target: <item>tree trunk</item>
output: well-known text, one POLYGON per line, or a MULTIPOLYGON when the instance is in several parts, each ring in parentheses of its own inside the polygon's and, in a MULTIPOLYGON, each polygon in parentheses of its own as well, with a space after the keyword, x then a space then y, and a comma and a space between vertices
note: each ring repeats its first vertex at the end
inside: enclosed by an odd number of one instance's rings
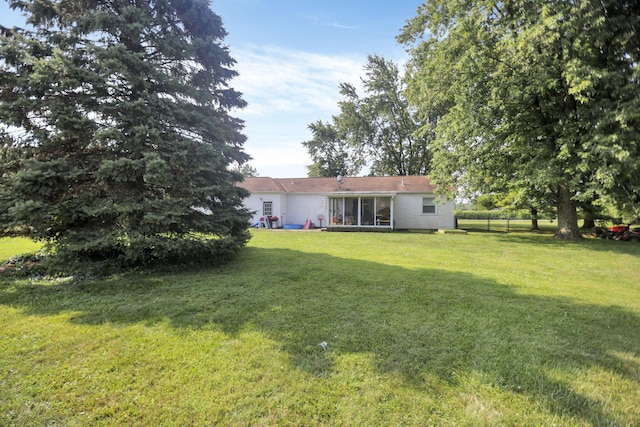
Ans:
POLYGON ((584 203, 580 205, 583 212, 584 217, 584 221, 581 229, 584 231, 590 231, 596 228, 595 220, 598 216, 597 212, 599 211, 593 207, 592 203, 584 203))
POLYGON ((558 223, 558 228, 555 234, 555 238, 577 240, 582 238, 578 225, 576 204, 571 199, 571 192, 566 184, 560 184, 558 191, 557 205, 558 223))
POLYGON ((534 231, 539 231, 540 229, 538 223, 538 211, 535 207, 531 207, 530 209, 531 217, 531 230, 534 231))
POLYGON ((595 228, 596 227, 594 219, 586 217, 582 226, 582 229, 585 230, 591 230, 595 228))

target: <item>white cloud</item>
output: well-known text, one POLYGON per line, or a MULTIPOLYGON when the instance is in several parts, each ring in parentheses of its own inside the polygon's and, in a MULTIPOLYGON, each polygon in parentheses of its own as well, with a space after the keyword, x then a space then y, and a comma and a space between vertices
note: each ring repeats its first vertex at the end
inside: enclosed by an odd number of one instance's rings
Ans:
POLYGON ((302 15, 303 18, 311 24, 314 25, 324 27, 328 27, 345 30, 356 30, 360 29, 356 26, 342 24, 336 21, 322 21, 319 17, 311 15, 302 15))
POLYGON ((237 61, 235 68, 240 75, 231 82, 232 87, 241 92, 249 107, 234 113, 246 122, 244 132, 248 139, 244 149, 253 159, 250 163, 261 176, 282 177, 305 177, 307 172, 305 167, 312 163, 302 143, 312 137, 307 125, 319 120, 328 121, 339 112, 338 103, 341 99, 339 84, 343 82, 353 83, 360 92, 366 57, 325 55, 270 46, 249 45, 231 50, 231 54, 237 61))
MULTIPOLYGON (((244 149, 253 159, 249 163, 257 169, 260 175, 283 178, 307 176, 306 166, 312 163, 302 143, 312 137, 307 125, 319 120, 330 121, 332 115, 339 113, 338 103, 341 99, 339 84, 345 82, 353 84, 359 93, 363 95, 361 78, 365 75, 364 66, 367 60, 366 56, 325 55, 273 46, 248 45, 241 48, 233 49, 231 53, 237 62, 235 68, 240 75, 231 82, 233 88, 243 93, 243 98, 249 106, 234 113, 246 122, 244 132, 248 139, 244 149)), ((395 62, 402 64, 403 60, 395 62)))
POLYGON ((332 22, 328 23, 323 23, 319 25, 340 29, 352 30, 356 30, 359 28, 356 26, 347 25, 336 22, 332 22))
POLYGON ((339 86, 341 82, 359 83, 366 57, 360 58, 344 56, 331 56, 291 50, 270 46, 249 46, 232 52, 237 62, 235 69, 241 74, 233 82, 234 87, 241 92, 249 105, 244 111, 243 116, 294 112, 298 113, 315 111, 321 116, 327 112, 337 112, 337 103, 340 99, 339 86))
POLYGON ((306 166, 312 163, 304 147, 299 143, 290 143, 284 142, 276 144, 267 144, 253 148, 250 145, 251 155, 255 158, 249 163, 258 170, 260 176, 265 176, 287 178, 291 177, 296 178, 307 176, 306 166))

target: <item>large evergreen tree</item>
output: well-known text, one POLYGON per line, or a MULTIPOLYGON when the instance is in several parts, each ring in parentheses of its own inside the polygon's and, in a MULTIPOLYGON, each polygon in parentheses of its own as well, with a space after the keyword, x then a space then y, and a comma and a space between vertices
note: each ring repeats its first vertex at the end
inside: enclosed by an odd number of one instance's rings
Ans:
POLYGON ((212 12, 206 0, 15 0, 9 4, 25 13, 27 28, 3 29, 0 41, 0 121, 10 136, 8 149, 23 153, 17 166, 14 158, 11 169, 3 171, 0 210, 3 225, 49 243, 59 257, 84 261, 114 261, 126 266, 169 261, 187 261, 229 254, 241 248, 247 241, 248 214, 241 206, 246 193, 234 184, 243 178, 227 166, 233 162, 242 164, 249 159, 243 148, 242 122, 232 117, 229 112, 246 104, 228 84, 236 74, 232 69, 234 62, 222 41, 226 34, 220 18, 212 12))
POLYGON ((469 2, 426 0, 416 17, 407 24, 400 39, 413 47, 411 64, 413 79, 409 86, 410 98, 423 112, 447 107, 437 129, 432 177, 442 188, 486 192, 502 189, 522 191, 549 199, 556 206, 559 226, 557 237, 580 238, 576 213, 577 204, 614 199, 622 208, 640 203, 640 69, 640 2, 627 0, 545 1, 535 0, 484 0, 469 2))

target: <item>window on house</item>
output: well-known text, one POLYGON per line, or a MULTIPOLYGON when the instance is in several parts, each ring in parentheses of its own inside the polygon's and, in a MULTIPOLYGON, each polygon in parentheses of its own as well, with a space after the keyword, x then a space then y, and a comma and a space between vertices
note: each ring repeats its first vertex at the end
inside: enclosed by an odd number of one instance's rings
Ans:
POLYGON ((431 197, 425 197, 424 199, 423 197, 422 208, 422 213, 425 214, 435 214, 436 212, 436 207, 435 198, 431 197))
POLYGON ((263 202, 263 216, 272 216, 273 214, 273 209, 272 202, 270 201, 267 201, 263 202))
POLYGON ((361 216, 360 225, 375 225, 375 198, 361 198, 361 208, 360 212, 361 216))
POLYGON ((330 198, 330 205, 331 225, 344 225, 344 198, 330 198))
POLYGON ((329 210, 331 217, 331 225, 357 226, 377 226, 390 227, 392 222, 391 219, 391 197, 329 197, 329 210))
POLYGON ((389 226, 391 223, 391 209, 390 211, 391 203, 391 197, 379 197, 375 199, 376 203, 376 225, 383 226, 389 226))
POLYGON ((345 198, 345 210, 344 225, 358 225, 359 207, 359 198, 345 198))

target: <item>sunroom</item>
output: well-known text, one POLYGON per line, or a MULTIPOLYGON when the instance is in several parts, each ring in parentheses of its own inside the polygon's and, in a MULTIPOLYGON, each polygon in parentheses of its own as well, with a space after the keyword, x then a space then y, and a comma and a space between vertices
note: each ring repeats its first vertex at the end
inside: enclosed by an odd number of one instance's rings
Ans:
POLYGON ((369 194, 356 195, 329 196, 328 200, 330 219, 330 227, 355 228, 380 228, 393 229, 394 220, 393 215, 393 203, 394 199, 391 195, 369 194))

